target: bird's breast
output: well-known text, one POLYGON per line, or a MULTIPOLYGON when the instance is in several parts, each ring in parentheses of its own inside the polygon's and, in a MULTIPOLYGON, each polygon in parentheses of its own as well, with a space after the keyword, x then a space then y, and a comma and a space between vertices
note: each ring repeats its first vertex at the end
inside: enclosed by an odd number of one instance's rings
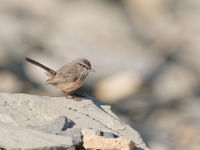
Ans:
POLYGON ((84 82, 86 77, 87 77, 88 73, 87 71, 83 71, 80 75, 80 76, 76 81, 69 83, 59 83, 56 85, 58 88, 67 92, 71 92, 81 87, 84 82))

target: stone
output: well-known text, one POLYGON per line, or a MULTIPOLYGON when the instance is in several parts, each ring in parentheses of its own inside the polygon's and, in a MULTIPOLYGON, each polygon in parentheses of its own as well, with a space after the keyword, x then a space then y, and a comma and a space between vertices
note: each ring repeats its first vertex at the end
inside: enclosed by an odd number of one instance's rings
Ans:
POLYGON ((164 10, 166 8, 164 8, 166 1, 164 0, 153 0, 149 1, 141 0, 133 0, 135 1, 129 0, 125 0, 124 2, 125 6, 128 10, 130 15, 136 15, 141 19, 154 20, 152 19, 158 18, 162 16, 163 16, 164 10))
POLYGON ((84 129, 82 130, 83 138, 83 147, 86 149, 101 149, 118 150, 133 150, 134 146, 135 148, 135 143, 130 140, 121 138, 106 138, 102 136, 96 135, 95 136, 95 131, 90 129, 84 129))
POLYGON ((194 90, 194 89, 198 87, 198 84, 196 76, 188 69, 187 68, 180 65, 174 64, 176 63, 170 63, 172 64, 168 65, 164 71, 160 73, 156 79, 154 79, 153 84, 153 90, 154 94, 162 100, 167 102, 168 101, 176 99, 182 99, 192 94, 194 90))
POLYGON ((20 79, 13 73, 9 71, 1 71, 0 76, 1 83, 0 86, 0 91, 9 92, 7 91, 14 92, 19 92, 23 90, 23 85, 21 84, 22 80, 21 82, 20 79))
POLYGON ((9 149, 45 149, 49 150, 52 149, 56 149, 63 148, 71 150, 75 150, 75 146, 73 146, 72 139, 71 137, 67 136, 61 136, 50 134, 45 133, 30 129, 21 127, 14 127, 10 125, 3 125, 1 122, 0 129, 0 133, 1 131, 0 138, 0 148, 9 149))
POLYGON ((90 136, 102 136, 106 138, 114 138, 118 137, 111 132, 108 132, 104 131, 106 132, 98 130, 86 129, 82 129, 81 133, 82 131, 82 134, 85 134, 85 131, 87 135, 90 136))
POLYGON ((49 133, 59 132, 60 131, 64 131, 68 128, 73 126, 73 121, 72 121, 65 116, 61 116, 57 118, 48 124, 43 126, 39 127, 38 128, 49 133))
POLYGON ((110 76, 98 82, 95 88, 95 90, 94 92, 96 97, 106 102, 112 103, 116 102, 121 99, 125 97, 129 96, 137 91, 142 83, 142 80, 139 74, 135 72, 125 71, 123 72, 115 73, 114 75, 110 75, 110 76))
POLYGON ((45 125, 44 125, 37 127, 38 126, 32 127, 32 128, 40 130, 44 132, 49 133, 56 135, 59 135, 72 137, 73 145, 80 145, 82 142, 81 135, 82 137, 81 133, 81 129, 77 128, 72 128, 74 124, 74 122, 66 117, 67 116, 61 116, 57 118, 51 122, 45 125))
POLYGON ((110 132, 103 132, 103 136, 106 138, 116 138, 117 136, 110 132))
POLYGON ((84 135, 91 136, 100 136, 101 135, 100 132, 101 131, 89 129, 82 129, 82 131, 81 132, 84 137, 84 135))
MULTIPOLYGON (((66 132, 61 132, 64 133, 65 136, 69 136, 72 137, 73 143, 75 145, 81 145, 82 143, 82 138, 81 129, 79 128, 69 128, 69 130, 68 128, 66 132)), ((61 135, 63 134, 58 134, 61 135)))
POLYGON ((38 149, 45 146, 49 148, 60 148, 77 146, 81 144, 80 139, 80 129, 90 129, 95 130, 93 135, 99 134, 96 140, 101 140, 110 139, 113 143, 115 140, 118 144, 120 138, 123 142, 128 143, 132 145, 130 141, 134 142, 136 147, 145 150, 150 150, 143 141, 138 132, 132 128, 121 121, 110 109, 111 107, 102 103, 95 99, 90 97, 86 97, 80 101, 76 101, 63 97, 59 97, 37 96, 25 94, 20 94, 0 93, 0 126, 3 128, 0 128, 0 132, 4 134, 1 134, 0 139, 1 146, 7 148, 19 148, 23 149, 27 147, 31 148, 38 149), (111 132, 118 139, 111 137, 111 132), (70 120, 74 122, 69 127, 70 120), (44 130, 40 127, 45 127, 49 130, 44 130), (17 144, 15 140, 19 138, 18 142, 17 144), (108 134, 110 138, 105 138, 108 134), (63 127, 67 128, 62 131, 63 127), (9 134, 5 135, 9 130, 9 134), (105 137, 101 136, 102 133, 105 137), (31 146, 29 147, 29 142, 31 146))

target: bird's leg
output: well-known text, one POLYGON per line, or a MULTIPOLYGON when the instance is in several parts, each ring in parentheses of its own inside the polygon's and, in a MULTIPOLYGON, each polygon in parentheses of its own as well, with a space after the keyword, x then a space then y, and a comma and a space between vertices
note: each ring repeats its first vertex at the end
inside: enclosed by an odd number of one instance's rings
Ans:
POLYGON ((84 95, 79 93, 74 93, 70 95, 74 96, 78 97, 76 96, 81 97, 86 97, 88 95, 84 95))
POLYGON ((63 93, 67 96, 71 96, 71 95, 63 90, 63 93))
POLYGON ((79 100, 81 99, 73 95, 71 95, 68 93, 64 91, 63 92, 67 97, 67 98, 75 100, 79 100))

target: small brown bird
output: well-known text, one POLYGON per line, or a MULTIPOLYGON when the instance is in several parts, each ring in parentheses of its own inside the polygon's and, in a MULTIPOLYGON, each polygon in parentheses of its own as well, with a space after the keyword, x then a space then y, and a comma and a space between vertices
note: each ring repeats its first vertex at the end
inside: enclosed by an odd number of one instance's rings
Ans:
POLYGON ((64 92, 67 96, 71 98, 76 98, 69 94, 73 91, 81 87, 87 76, 90 71, 95 72, 94 69, 91 68, 91 64, 90 63, 87 59, 83 58, 79 58, 74 60, 66 65, 62 66, 61 68, 56 71, 53 70, 30 58, 26 57, 25 60, 37 66, 38 66, 46 71, 47 71, 47 76, 48 74, 49 78, 46 82, 46 84, 49 84, 54 86, 58 88, 64 92))

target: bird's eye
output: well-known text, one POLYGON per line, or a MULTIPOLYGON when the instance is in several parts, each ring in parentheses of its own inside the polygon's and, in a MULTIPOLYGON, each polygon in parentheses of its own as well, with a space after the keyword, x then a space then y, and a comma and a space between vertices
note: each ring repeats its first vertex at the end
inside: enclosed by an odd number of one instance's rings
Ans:
POLYGON ((78 63, 79 65, 87 69, 87 66, 84 65, 80 63, 78 63))

